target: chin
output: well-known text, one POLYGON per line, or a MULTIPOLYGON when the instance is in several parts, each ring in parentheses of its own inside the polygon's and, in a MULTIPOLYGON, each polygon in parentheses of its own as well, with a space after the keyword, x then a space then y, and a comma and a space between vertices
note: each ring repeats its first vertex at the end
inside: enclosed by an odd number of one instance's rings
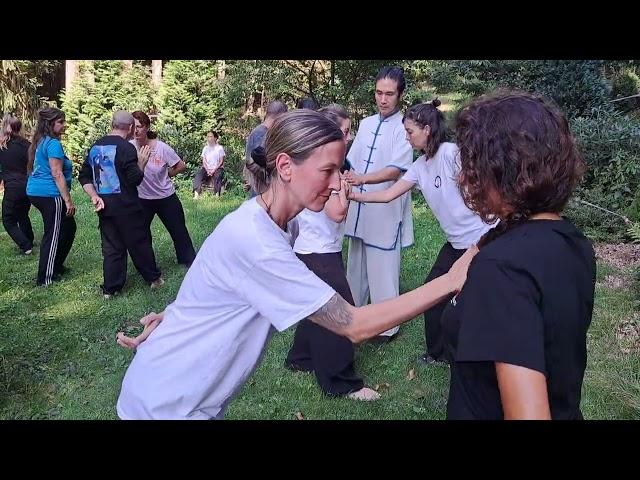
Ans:
POLYGON ((315 201, 306 206, 306 208, 310 210, 315 212, 319 212, 323 210, 325 205, 329 198, 327 197, 318 197, 315 201))

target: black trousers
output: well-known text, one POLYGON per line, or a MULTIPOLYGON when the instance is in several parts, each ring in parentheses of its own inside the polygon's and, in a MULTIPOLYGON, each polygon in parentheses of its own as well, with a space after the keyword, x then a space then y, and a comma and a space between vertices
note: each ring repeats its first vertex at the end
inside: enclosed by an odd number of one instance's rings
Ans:
POLYGON ((11 238, 23 252, 30 250, 33 248, 34 235, 29 217, 29 211, 31 206, 31 202, 25 192, 26 184, 13 185, 5 183, 5 188, 2 203, 2 222, 5 229, 11 238))
POLYGON ((173 241, 178 263, 189 267, 195 258, 196 254, 193 244, 186 226, 186 222, 183 207, 177 195, 175 193, 170 196, 162 199, 156 199, 152 200, 144 199, 139 199, 144 209, 144 215, 146 226, 149 230, 154 217, 157 215, 169 233, 173 241))
POLYGON ((105 217, 99 215, 99 227, 101 234, 103 261, 103 274, 104 282, 102 287, 105 294, 112 294, 121 290, 124 286, 127 276, 127 251, 131 257, 134 266, 146 282, 150 284, 161 276, 160 270, 156 264, 155 256, 153 251, 150 231, 142 212, 138 211, 131 214, 105 217))
POLYGON ((224 168, 218 168, 211 177, 209 176, 205 168, 201 167, 197 172, 194 178, 193 183, 193 191, 197 191, 199 195, 201 193, 202 185, 207 182, 212 180, 213 184, 214 192, 220 194, 222 186, 224 177, 224 168))
POLYGON ((48 285, 52 282, 55 275, 62 273, 63 265, 73 244, 76 231, 76 223, 74 217, 66 217, 66 206, 61 197, 49 197, 29 196, 29 200, 40 212, 43 219, 44 231, 40 249, 39 264, 36 285, 48 285))
MULTIPOLYGON (((450 295, 424 313, 426 345, 427 349, 426 353, 436 359, 442 359, 444 355, 444 343, 443 334, 441 326, 441 319, 443 311, 454 295, 450 295)), ((432 267, 425 280, 426 283, 448 272, 451 267, 464 253, 466 249, 454 249, 448 241, 442 247, 432 267)))
MULTIPOLYGON (((359 390, 365 385, 363 381, 354 371, 354 346, 350 340, 308 320, 304 319, 297 325, 293 343, 285 361, 286 366, 294 369, 314 372, 318 383, 324 393, 331 396, 344 395, 359 390)), ((348 302, 354 304, 351 292, 346 279, 341 252, 322 254, 296 254, 316 275, 330 286, 348 302)))

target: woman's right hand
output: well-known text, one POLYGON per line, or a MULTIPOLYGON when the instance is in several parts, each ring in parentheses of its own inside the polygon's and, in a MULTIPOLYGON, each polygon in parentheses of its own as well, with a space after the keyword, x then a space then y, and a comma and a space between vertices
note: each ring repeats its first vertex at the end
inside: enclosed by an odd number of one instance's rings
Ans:
POLYGON ((149 159, 151 149, 149 145, 143 145, 138 151, 138 160, 140 164, 146 165, 146 164, 149 159))
POLYGON ((71 199, 67 200, 65 200, 66 210, 66 216, 70 217, 75 215, 76 209, 75 205, 71 199))
POLYGON ((451 267, 447 274, 452 285, 452 290, 455 294, 459 293, 466 281, 468 269, 471 262, 479 250, 475 245, 466 250, 466 251, 451 267))
POLYGON ((135 338, 128 337, 122 332, 118 332, 117 335, 116 340, 119 345, 125 348, 132 349, 136 349, 155 329, 162 321, 164 316, 164 312, 159 313, 151 312, 151 313, 143 317, 140 321, 144 326, 143 332, 135 338))

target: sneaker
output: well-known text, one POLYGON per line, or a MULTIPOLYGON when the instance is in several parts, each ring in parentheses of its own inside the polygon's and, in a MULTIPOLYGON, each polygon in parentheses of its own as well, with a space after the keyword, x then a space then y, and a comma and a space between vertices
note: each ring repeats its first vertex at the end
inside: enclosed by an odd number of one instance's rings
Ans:
POLYGON ((150 284, 150 288, 152 289, 156 289, 160 287, 165 283, 162 277, 160 277, 154 281, 150 284))
POLYGON ((32 253, 32 249, 29 249, 22 252, 25 255, 31 255, 32 253))
POLYGON ((199 194, 196 190, 196 192, 194 192, 194 197, 193 195, 194 200, 197 200, 199 198, 199 194))

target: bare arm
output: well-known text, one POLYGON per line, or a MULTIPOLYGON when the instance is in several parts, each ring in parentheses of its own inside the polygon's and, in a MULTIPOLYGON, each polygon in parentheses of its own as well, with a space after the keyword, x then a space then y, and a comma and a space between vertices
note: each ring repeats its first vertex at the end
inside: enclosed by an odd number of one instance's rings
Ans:
POLYGON ((132 338, 127 336, 122 332, 118 332, 117 335, 116 340, 118 344, 126 348, 133 349, 137 348, 153 331, 162 321, 164 316, 164 311, 159 313, 152 312, 141 319, 140 321, 144 326, 143 332, 136 337, 132 338))
POLYGON ((173 177, 175 176, 186 169, 186 165, 184 161, 182 160, 181 160, 173 166, 168 169, 168 173, 169 177, 173 177))
POLYGON ((471 247, 452 267, 449 272, 412 291, 386 301, 361 307, 354 307, 345 301, 339 294, 335 294, 327 303, 314 313, 309 316, 310 320, 342 336, 349 338, 353 343, 357 343, 407 321, 422 313, 451 293, 459 291, 464 283, 468 267, 473 257, 477 252, 477 248, 471 247))
POLYGON ((403 171, 394 167, 387 167, 375 172, 359 175, 352 171, 346 172, 345 177, 346 175, 348 181, 354 185, 369 184, 376 184, 388 181, 397 180, 403 173, 403 171))
POLYGON ((496 362, 495 366, 505 420, 528 419, 551 420, 546 378, 543 373, 523 367, 505 363, 496 362))
POLYGON ((63 171, 63 159, 53 158, 48 158, 52 176, 60 193, 62 198, 65 203, 67 216, 73 216, 75 213, 75 206, 72 201, 70 193, 67 186, 63 171))
POLYGON ((349 199, 364 203, 387 203, 397 198, 403 194, 411 190, 414 184, 405 180, 400 179, 389 188, 381 191, 373 192, 351 192, 349 195, 349 199))
POLYGON ((95 211, 98 212, 104 208, 104 202, 102 198, 98 195, 95 189, 93 184, 87 183, 82 185, 84 190, 90 198, 95 208, 95 211))

